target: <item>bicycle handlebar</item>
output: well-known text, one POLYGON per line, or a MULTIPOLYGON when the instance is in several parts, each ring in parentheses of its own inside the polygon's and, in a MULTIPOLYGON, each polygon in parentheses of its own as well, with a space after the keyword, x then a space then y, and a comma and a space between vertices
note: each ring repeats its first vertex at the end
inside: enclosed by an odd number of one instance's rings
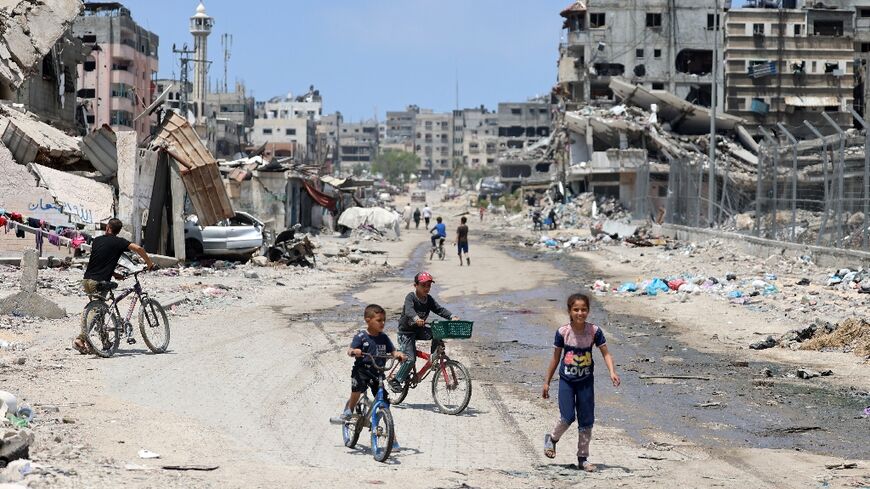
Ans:
POLYGON ((384 371, 388 370, 392 368, 397 359, 391 355, 373 355, 367 352, 362 352, 362 357, 369 357, 372 361, 372 366, 380 371, 384 371), (388 360, 383 367, 378 366, 375 359, 383 359, 388 360), (394 363, 388 363, 391 359, 394 363))

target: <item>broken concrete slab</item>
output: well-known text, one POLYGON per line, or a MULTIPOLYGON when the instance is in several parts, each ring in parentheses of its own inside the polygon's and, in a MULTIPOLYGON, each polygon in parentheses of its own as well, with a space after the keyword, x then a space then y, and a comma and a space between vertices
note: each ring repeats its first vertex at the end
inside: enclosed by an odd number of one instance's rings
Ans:
POLYGON ((637 226, 623 223, 616 221, 606 220, 601 228, 604 233, 616 238, 623 238, 635 235, 637 231, 637 226))
POLYGON ((70 221, 85 224, 93 224, 107 220, 115 216, 114 205, 114 191, 111 186, 94 180, 73 174, 60 171, 37 164, 31 163, 27 167, 38 179, 40 186, 48 188, 54 200, 60 207, 62 213, 70 216, 70 221))
POLYGON ((28 429, 6 429, 0 440, 0 460, 6 464, 11 461, 24 458, 29 458, 29 448, 34 440, 34 435, 32 431, 28 429))
POLYGON ((82 10, 82 2, 78 0, 5 0, 0 5, 0 24, 3 28, 0 38, 0 92, 8 93, 18 88, 69 27, 82 10))
POLYGON ((21 285, 21 291, 0 300, 0 315, 11 315, 52 319, 60 319, 66 317, 66 311, 53 302, 36 292, 39 260, 37 249, 26 250, 20 263, 22 272, 21 285))
POLYGON ((37 120, 33 114, 21 111, 7 105, 0 105, 0 129, 3 143, 11 152, 15 160, 21 165, 33 162, 45 164, 56 164, 67 165, 75 163, 82 159, 82 155, 77 138, 68 135, 54 127, 37 120))

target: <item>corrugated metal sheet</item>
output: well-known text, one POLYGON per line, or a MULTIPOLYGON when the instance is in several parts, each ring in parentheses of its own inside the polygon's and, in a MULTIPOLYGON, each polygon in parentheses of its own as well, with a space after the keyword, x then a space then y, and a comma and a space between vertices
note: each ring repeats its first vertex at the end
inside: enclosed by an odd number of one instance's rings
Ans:
POLYGON ((95 168, 103 175, 109 177, 114 176, 117 172, 117 157, 116 136, 113 130, 107 125, 103 125, 102 127, 94 131, 83 138, 80 145, 82 151, 95 168))
POLYGON ((223 183, 216 160, 200 140, 196 133, 185 118, 174 112, 169 111, 152 143, 153 148, 164 150, 178 162, 182 179, 198 218, 200 225, 205 226, 212 225, 235 214, 223 183))

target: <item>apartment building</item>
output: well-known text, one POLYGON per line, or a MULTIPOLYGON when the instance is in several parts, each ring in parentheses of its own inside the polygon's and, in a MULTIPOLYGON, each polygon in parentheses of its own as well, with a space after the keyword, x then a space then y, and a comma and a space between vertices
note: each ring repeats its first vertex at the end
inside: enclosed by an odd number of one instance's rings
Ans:
POLYGON ((204 103, 207 122, 207 141, 210 151, 218 158, 229 158, 242 151, 251 144, 250 136, 253 131, 255 111, 255 102, 253 98, 246 95, 246 90, 243 84, 237 84, 235 92, 210 93, 206 94, 204 103))
POLYGON ((386 116, 386 129, 385 134, 387 142, 394 143, 413 142, 415 137, 416 127, 415 119, 420 110, 418 106, 414 105, 408 105, 404 111, 387 111, 386 116))
POLYGON ((275 97, 264 102, 257 102, 256 107, 257 118, 272 119, 283 119, 306 118, 310 119, 316 122, 320 120, 322 116, 323 101, 320 92, 311 85, 307 93, 299 96, 295 96, 291 93, 283 97, 275 97))
MULTIPOLYGON (((649 88, 666 90, 699 105, 710 106, 715 27, 722 14, 715 9, 716 0, 647 0, 643 2, 627 2, 623 0, 598 0, 588 2, 577 0, 560 13, 564 20, 558 72, 558 83, 574 104, 613 101, 613 93, 608 87, 611 77, 620 77, 649 88)), ((730 0, 719 0, 723 12, 730 7, 730 0)))
POLYGON ((452 140, 453 132, 452 123, 453 115, 445 113, 435 113, 422 109, 415 117, 414 152, 420 158, 421 170, 424 176, 451 175, 453 167, 453 144, 452 140))
POLYGON ((379 136, 378 123, 372 120, 354 123, 343 123, 338 127, 339 141, 339 157, 343 170, 349 170, 358 164, 369 169, 373 158, 377 155, 379 143, 379 136))
POLYGON ((462 162, 466 167, 475 168, 485 166, 494 165, 497 157, 499 145, 498 128, 498 115, 481 106, 481 107, 453 111, 453 148, 454 158, 462 162))
POLYGON ((509 102, 499 103, 497 111, 499 146, 499 150, 520 149, 530 146, 542 138, 549 137, 550 133, 552 118, 550 105, 548 101, 538 99, 526 102, 509 102))
POLYGON ((821 113, 825 112, 844 128, 852 125, 851 109, 854 97, 854 10, 841 9, 789 8, 741 8, 728 11, 725 20, 726 37, 724 54, 726 97, 726 111, 764 126, 774 126, 778 121, 799 131, 804 120, 827 128, 821 113))
POLYGON ((85 3, 83 11, 73 24, 72 29, 74 35, 79 38, 84 46, 92 48, 90 53, 78 68, 78 101, 86 114, 85 119, 91 129, 108 123, 114 130, 134 130, 140 142, 150 135, 154 118, 144 117, 134 122, 134 118, 155 98, 155 86, 152 81, 158 69, 158 36, 138 25, 133 19, 130 11, 120 3, 109 2, 105 3, 85 3))

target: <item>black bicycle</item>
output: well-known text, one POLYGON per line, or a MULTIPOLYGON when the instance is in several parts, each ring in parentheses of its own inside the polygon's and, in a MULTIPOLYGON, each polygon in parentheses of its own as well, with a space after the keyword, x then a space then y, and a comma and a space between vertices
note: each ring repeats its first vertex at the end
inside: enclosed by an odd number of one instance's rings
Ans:
POLYGON ((82 332, 89 347, 96 355, 106 358, 111 357, 117 351, 122 334, 126 336, 127 344, 135 344, 131 319, 137 302, 141 304, 139 318, 139 329, 145 344, 153 353, 162 353, 167 350, 170 339, 170 331, 168 318, 164 308, 144 291, 139 280, 139 274, 146 270, 142 268, 137 270, 131 270, 126 273, 126 277, 132 276, 134 280, 133 286, 123 290, 116 296, 114 290, 118 288, 118 283, 109 281, 97 282, 95 293, 89 295, 90 302, 85 306, 82 317, 82 332), (134 293, 126 317, 121 314, 117 303, 134 293))

